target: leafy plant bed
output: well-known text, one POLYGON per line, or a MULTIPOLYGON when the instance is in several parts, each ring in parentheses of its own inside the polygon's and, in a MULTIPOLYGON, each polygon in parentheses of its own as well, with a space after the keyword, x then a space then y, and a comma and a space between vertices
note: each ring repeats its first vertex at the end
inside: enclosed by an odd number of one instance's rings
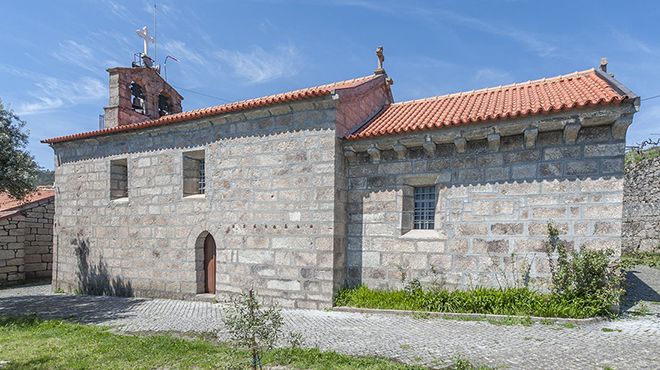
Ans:
MULTIPOLYGON (((106 327, 76 324, 58 320, 41 320, 32 316, 0 318, 0 365, 2 369, 42 368, 47 369, 147 369, 159 368, 176 369, 182 368, 208 369, 246 369, 250 367, 248 351, 235 349, 226 344, 204 339, 187 339, 166 335, 135 336, 114 334, 106 327)), ((372 357, 354 357, 331 352, 322 352, 317 349, 295 348, 279 348, 268 352, 263 359, 264 369, 275 365, 298 369, 421 369, 423 368, 372 357)))
POLYGON ((424 290, 377 290, 362 286, 357 288, 341 290, 336 298, 335 305, 362 308, 401 310, 448 313, 481 314, 551 318, 572 318, 579 319, 611 315, 609 304, 595 299, 567 299, 555 294, 546 294, 533 291, 527 288, 509 288, 505 289, 485 288, 478 288, 466 291, 438 289, 424 290))
POLYGON ((660 252, 626 252, 621 255, 621 266, 625 269, 631 269, 639 265, 647 266, 653 268, 660 269, 660 252))

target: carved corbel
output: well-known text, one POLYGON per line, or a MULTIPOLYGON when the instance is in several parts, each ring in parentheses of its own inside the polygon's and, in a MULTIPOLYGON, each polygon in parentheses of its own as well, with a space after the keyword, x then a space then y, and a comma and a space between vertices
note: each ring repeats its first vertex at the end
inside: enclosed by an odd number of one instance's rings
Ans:
POLYGON ((490 150, 496 152, 499 150, 501 138, 499 133, 489 133, 487 137, 488 142, 488 146, 490 150))
POLYGON ((524 142, 525 148, 532 148, 536 145, 536 141, 538 136, 539 129, 535 127, 530 127, 525 129, 523 133, 524 135, 524 142))
POLYGON ((353 147, 349 146, 345 146, 343 152, 347 160, 351 161, 355 159, 356 157, 356 152, 353 147))
POLYGON ((572 122, 574 123, 569 123, 565 125, 563 133, 565 143, 568 144, 574 144, 576 141, 581 127, 581 123, 577 122, 572 122))
POLYGON ((430 135, 426 135, 424 142, 422 146, 424 150, 428 156, 433 157, 435 154, 436 149, 436 145, 433 141, 430 135))
POLYGON ((380 162, 381 156, 381 152, 379 148, 374 144, 373 144, 366 150, 369 155, 373 163, 377 163, 380 162))
POLYGON ((459 153, 464 153, 466 149, 466 139, 463 137, 458 137, 454 139, 454 144, 456 148, 456 152, 459 153))
POLYGON ((407 151, 407 147, 399 142, 397 141, 393 146, 393 150, 394 150, 396 154, 398 159, 401 160, 406 158, 407 151))
POLYGON ((632 122, 632 116, 622 116, 616 120, 612 126, 612 135, 614 139, 619 140, 624 140, 626 137, 626 133, 628 128, 632 122))

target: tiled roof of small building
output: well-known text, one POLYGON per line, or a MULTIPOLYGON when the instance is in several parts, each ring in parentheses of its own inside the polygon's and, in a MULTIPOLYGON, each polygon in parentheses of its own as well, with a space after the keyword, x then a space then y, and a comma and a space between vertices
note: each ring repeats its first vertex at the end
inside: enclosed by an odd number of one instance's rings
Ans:
POLYGON ((523 117, 597 105, 620 104, 623 100, 635 97, 614 86, 615 81, 599 71, 592 69, 566 75, 487 89, 458 93, 418 100, 390 104, 375 118, 346 138, 350 140, 454 126, 501 119, 523 117))
POLYGON ((164 116, 158 119, 87 132, 42 140, 42 143, 56 143, 105 135, 115 133, 138 130, 150 127, 167 125, 181 122, 194 120, 217 115, 270 106, 273 105, 329 95, 333 94, 336 90, 341 89, 352 88, 372 80, 379 77, 376 74, 364 77, 327 84, 258 98, 189 111, 164 116))
POLYGON ((55 197, 55 190, 51 187, 38 187, 35 191, 29 194, 23 199, 19 200, 6 193, 0 193, 0 219, 7 217, 15 213, 24 207, 31 204, 55 197))

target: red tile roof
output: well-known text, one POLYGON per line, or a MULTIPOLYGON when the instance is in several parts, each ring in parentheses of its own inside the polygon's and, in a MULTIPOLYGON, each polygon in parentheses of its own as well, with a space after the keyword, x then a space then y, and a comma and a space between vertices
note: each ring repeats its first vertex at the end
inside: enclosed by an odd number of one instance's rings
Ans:
POLYGON ((545 79, 487 89, 453 94, 412 101, 396 103, 388 106, 374 119, 354 133, 348 136, 349 140, 468 124, 501 119, 543 114, 596 105, 620 104, 625 99, 633 97, 612 85, 616 82, 593 69, 545 79))
POLYGON ((318 97, 325 96, 333 94, 336 90, 343 89, 352 88, 372 80, 379 77, 376 74, 364 77, 327 84, 258 98, 179 113, 168 115, 155 120, 151 120, 137 123, 59 137, 42 140, 42 143, 56 143, 116 133, 137 130, 157 126, 161 126, 234 112, 264 107, 282 103, 297 101, 318 97))
POLYGON ((0 219, 7 217, 14 214, 22 208, 27 205, 55 197, 55 190, 51 187, 38 187, 35 191, 29 194, 23 200, 18 200, 7 193, 0 193, 0 219))

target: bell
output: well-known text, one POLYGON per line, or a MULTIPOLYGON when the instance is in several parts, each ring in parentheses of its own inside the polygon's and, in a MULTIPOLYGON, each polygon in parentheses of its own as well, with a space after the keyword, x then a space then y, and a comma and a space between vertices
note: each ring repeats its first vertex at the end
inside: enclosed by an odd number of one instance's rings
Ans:
POLYGON ((134 98, 132 104, 132 108, 136 110, 139 110, 143 109, 142 103, 139 98, 134 98))

